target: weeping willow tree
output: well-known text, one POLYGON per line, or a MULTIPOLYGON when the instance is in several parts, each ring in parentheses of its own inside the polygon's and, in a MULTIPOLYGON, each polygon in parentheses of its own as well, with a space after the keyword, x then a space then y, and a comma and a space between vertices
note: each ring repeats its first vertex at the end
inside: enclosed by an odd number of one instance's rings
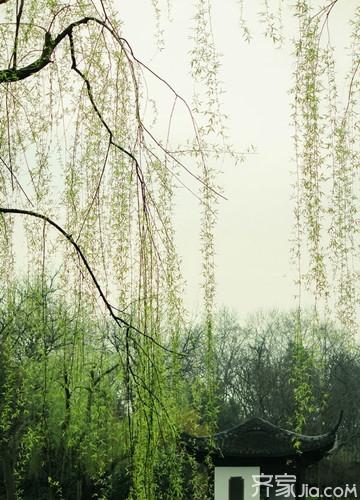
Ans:
POLYGON ((318 2, 298 1, 295 10, 298 26, 298 34, 295 46, 296 69, 294 75, 293 100, 293 112, 296 161, 297 166, 295 189, 295 216, 294 259, 297 269, 298 324, 296 334, 296 350, 294 362, 294 378, 297 387, 295 396, 297 403, 296 425, 300 430, 310 414, 316 414, 317 410, 310 388, 309 379, 311 365, 321 363, 326 366, 326 345, 331 339, 323 339, 325 347, 321 352, 307 353, 302 334, 302 295, 308 293, 314 299, 314 333, 317 329, 320 315, 334 318, 340 325, 349 347, 355 342, 359 323, 359 209, 358 189, 359 175, 358 109, 359 103, 359 7, 335 0, 324 4, 318 2), (347 33, 349 46, 346 54, 340 50, 341 63, 348 55, 348 75, 338 71, 339 47, 334 44, 334 20, 345 10, 348 17, 346 26, 342 26, 343 33, 347 33))
POLYGON ((1 142, 1 271, 2 294, 8 318, 3 327, 13 333, 2 336, 2 354, 5 368, 1 414, 1 443, 7 499, 27 497, 24 481, 35 462, 41 463, 48 483, 46 494, 38 491, 33 495, 60 498, 110 498, 113 493, 112 473, 122 461, 127 490, 124 497, 136 499, 183 498, 190 494, 183 481, 187 466, 195 497, 206 498, 206 488, 200 488, 195 463, 187 463, 185 453, 180 449, 178 435, 186 423, 183 416, 189 403, 180 376, 180 335, 184 328, 183 285, 174 239, 172 218, 174 185, 187 175, 199 184, 203 219, 204 289, 207 331, 207 380, 198 380, 190 399, 196 401, 195 414, 206 403, 205 417, 195 416, 200 424, 214 426, 214 378, 212 358, 213 252, 214 198, 220 195, 202 149, 211 135, 220 129, 213 101, 218 107, 216 71, 207 69, 216 53, 207 27, 207 4, 200 2, 195 7, 198 20, 196 46, 192 57, 196 79, 212 85, 207 104, 210 117, 200 110, 196 113, 204 118, 198 126, 188 104, 164 79, 142 63, 123 34, 120 14, 111 1, 98 3, 14 0, 1 7, 1 142), (148 100, 144 90, 147 76, 157 79, 173 101, 166 138, 157 136, 148 123, 148 100), (176 104, 185 108, 193 133, 187 152, 175 152, 171 139, 171 120, 176 104), (27 363, 23 361, 25 347, 17 336, 19 318, 23 320, 26 338, 35 329, 31 342, 36 343, 27 363), (30 294, 14 289, 15 276, 20 273, 37 286, 30 294), (48 284, 54 274, 60 311, 50 303, 48 284), (102 315, 109 315, 114 327, 96 327, 102 315), (32 321, 24 317, 24 305, 35 314, 32 321), (53 329, 59 339, 56 349, 50 340, 53 329), (67 463, 72 463, 76 478, 69 477, 67 463), (82 480, 85 470, 93 489, 82 480), (121 411, 114 406, 114 401, 121 401, 121 411), (205 59, 200 53, 205 46, 208 50, 205 59), (56 459, 59 471, 50 464, 56 459))
MULTIPOLYGON (((205 498, 211 493, 192 458, 178 444, 181 430, 213 433, 217 416, 216 375, 213 347, 215 282, 214 265, 214 231, 217 201, 222 197, 214 160, 224 152, 235 158, 227 143, 218 74, 220 63, 212 29, 210 0, 194 1, 193 36, 190 64, 196 90, 191 107, 172 85, 142 62, 123 30, 120 8, 110 1, 61 3, 56 0, 10 0, 0 2, 1 30, 0 77, 1 88, 0 129, 1 294, 4 306, 2 335, 1 446, 7 499, 26 497, 28 471, 41 464, 47 483, 45 498, 108 498, 115 493, 114 477, 121 477, 125 486, 124 498, 149 500, 163 498, 205 498), (202 280, 206 337, 205 376, 195 380, 190 390, 181 379, 181 339, 186 315, 182 301, 183 279, 175 245, 173 220, 175 187, 179 184, 188 185, 198 185, 201 220, 202 280), (171 101, 166 135, 156 134, 156 108, 151 109, 146 83, 149 77, 159 82, 171 101), (184 148, 172 139, 174 109, 180 106, 186 111, 192 134, 184 148), (27 292, 13 288, 19 273, 32 284, 27 292), (50 299, 55 288, 58 306, 50 299), (108 316, 112 323, 100 323, 108 316)), ((297 167, 296 235, 294 249, 298 271, 299 308, 294 376, 298 406, 296 422, 300 429, 311 405, 307 375, 313 359, 306 355, 301 333, 301 293, 306 289, 329 310, 334 300, 339 320, 353 333, 357 323, 358 205, 356 195, 358 168, 357 119, 360 9, 352 17, 353 60, 344 103, 339 100, 335 74, 333 49, 327 35, 327 23, 341 5, 340 0, 320 8, 302 0, 290 9, 299 24, 295 50, 294 118, 297 167)), ((268 37, 281 44, 281 10, 264 1, 262 18, 268 37)), ((161 45, 161 8, 158 2, 152 2, 161 45)), ((241 23, 245 39, 250 36, 241 2, 241 23)))

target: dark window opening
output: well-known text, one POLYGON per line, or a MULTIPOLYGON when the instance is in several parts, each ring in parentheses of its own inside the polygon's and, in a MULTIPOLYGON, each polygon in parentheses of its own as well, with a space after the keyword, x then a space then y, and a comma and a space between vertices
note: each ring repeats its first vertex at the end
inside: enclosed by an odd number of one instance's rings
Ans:
POLYGON ((243 478, 239 476, 240 477, 231 477, 229 480, 229 500, 244 500, 244 480, 243 478))

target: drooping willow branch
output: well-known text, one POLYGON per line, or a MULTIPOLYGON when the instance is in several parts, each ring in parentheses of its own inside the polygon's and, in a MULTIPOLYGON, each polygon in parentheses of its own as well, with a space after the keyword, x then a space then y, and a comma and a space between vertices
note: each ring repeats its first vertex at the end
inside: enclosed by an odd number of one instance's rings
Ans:
POLYGON ((147 334, 139 329, 123 318, 115 314, 113 308, 106 297, 91 267, 82 250, 72 236, 72 235, 67 232, 58 224, 47 216, 33 211, 14 208, 10 208, 0 207, 0 214, 16 214, 27 215, 44 221, 53 227, 65 237, 75 249, 82 262, 86 268, 106 308, 113 319, 119 326, 127 328, 134 331, 152 342, 161 349, 175 355, 184 356, 184 354, 173 351, 160 343, 152 336, 147 334))
POLYGON ((46 31, 44 39, 44 43, 40 57, 28 65, 20 68, 14 67, 6 69, 0 70, 0 83, 11 83, 25 79, 40 71, 51 62, 51 57, 54 51, 64 38, 72 34, 73 29, 81 25, 87 24, 91 21, 96 23, 110 31, 110 32, 114 37, 114 34, 110 28, 101 20, 91 16, 87 16, 70 24, 60 33, 54 38, 50 32, 46 31))
MULTIPOLYGON (((190 115, 203 163, 205 162, 201 148, 196 124, 189 106, 185 99, 175 91, 175 90, 167 81, 138 59, 135 55, 128 41, 117 34, 113 27, 110 26, 100 19, 92 16, 87 16, 70 24, 60 33, 54 38, 48 29, 45 33, 44 44, 40 57, 28 65, 21 68, 17 68, 14 63, 12 68, 0 70, 0 83, 13 83, 27 78, 40 71, 52 62, 51 57, 57 46, 67 37, 69 38, 72 57, 72 67, 83 79, 86 85, 91 103, 96 113, 110 136, 111 143, 132 159, 137 164, 135 157, 131 152, 113 142, 113 134, 101 115, 91 93, 91 89, 83 74, 79 70, 76 65, 73 48, 73 31, 76 27, 93 22, 99 25, 108 31, 120 45, 122 49, 125 52, 133 74, 132 64, 130 57, 138 64, 143 67, 168 87, 173 94, 184 103, 190 115)), ((137 116, 141 126, 154 142, 159 147, 173 160, 200 183, 204 184, 203 180, 195 174, 161 145, 143 124, 139 116, 137 116)), ((209 185, 205 187, 217 196, 221 198, 226 199, 222 194, 209 185)), ((19 18, 15 29, 19 30, 19 18)), ((13 58, 16 57, 16 48, 15 46, 13 58)), ((138 164, 136 170, 139 177, 138 164)), ((143 189, 142 181, 140 180, 143 189)))
MULTIPOLYGON (((126 56, 133 72, 131 57, 137 64, 141 64, 135 57, 129 43, 120 37, 112 27, 96 17, 87 16, 68 25, 62 32, 55 36, 50 33, 51 24, 47 30, 41 56, 30 64, 23 67, 17 67, 13 66, 0 71, 0 83, 11 84, 27 78, 39 72, 51 62, 51 57, 58 45, 67 37, 70 44, 70 48, 72 68, 81 78, 85 84, 88 96, 93 109, 109 136, 109 145, 113 146, 129 157, 133 164, 139 183, 143 200, 145 215, 150 228, 146 200, 147 190, 144 177, 138 160, 130 151, 115 141, 114 133, 104 117, 95 99, 90 81, 77 65, 74 45, 73 30, 77 27, 93 22, 97 24, 108 31, 120 45, 126 56)), ((139 330, 121 317, 116 316, 114 309, 106 298, 100 287, 92 270, 77 243, 77 239, 65 231, 56 223, 47 217, 32 211, 2 208, 0 213, 18 213, 35 217, 42 219, 57 229, 74 246, 90 275, 99 292, 101 298, 114 320, 122 326, 128 327, 151 340, 160 347, 167 351, 182 355, 181 353, 176 353, 158 343, 154 338, 139 330)), ((186 101, 177 94, 175 95, 184 102, 186 101)), ((179 164, 193 175, 184 165, 179 164)), ((101 182, 102 174, 97 189, 98 190, 101 182)), ((170 89, 175 92, 169 84, 167 84, 170 89)), ((137 117, 144 129, 139 116, 137 117)), ((161 147, 160 142, 154 141, 161 147)), ((196 133, 196 126, 194 122, 194 129, 196 133)))

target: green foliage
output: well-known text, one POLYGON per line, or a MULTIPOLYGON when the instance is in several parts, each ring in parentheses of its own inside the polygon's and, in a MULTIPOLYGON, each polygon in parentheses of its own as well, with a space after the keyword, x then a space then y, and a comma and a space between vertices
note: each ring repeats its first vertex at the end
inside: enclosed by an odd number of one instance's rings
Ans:
MULTIPOLYGON (((176 99, 183 99, 138 59, 131 46, 131 41, 124 38, 118 8, 109 1, 101 2, 102 9, 80 0, 68 6, 54 0, 37 2, 26 0, 7 7, 0 31, 3 47, 0 57, 0 79, 3 84, 0 117, 0 159, 8 175, 0 177, 1 207, 21 206, 54 219, 70 237, 65 242, 52 233, 45 222, 29 216, 18 225, 16 236, 23 234, 23 245, 15 250, 12 217, 1 218, 0 272, 4 296, 19 296, 13 290, 16 266, 21 262, 22 271, 40 281, 33 288, 38 297, 18 308, 17 328, 26 328, 27 336, 4 348, 4 360, 11 371, 6 376, 6 400, 3 425, 10 432, 22 411, 34 412, 34 418, 24 430, 21 453, 14 450, 18 464, 13 465, 15 487, 23 484, 23 494, 33 491, 27 469, 33 460, 46 464, 38 482, 52 497, 77 498, 111 498, 118 463, 125 461, 123 495, 140 500, 171 498, 183 496, 183 467, 179 460, 177 440, 182 424, 182 407, 191 407, 180 375, 179 339, 183 329, 182 280, 178 256, 174 247, 173 198, 177 168, 190 172, 181 154, 172 155, 169 140, 172 115, 169 119, 169 133, 166 142, 152 134, 147 124, 144 73, 155 76, 176 99), (69 241, 79 246, 97 282, 97 292, 93 287, 69 241), (113 328, 101 320, 103 311, 96 297, 100 288, 115 321, 113 328), (56 272, 59 291, 53 304, 46 288, 47 277, 56 272), (17 357, 26 360, 19 372, 13 364, 17 357), (169 480, 164 491, 159 489, 164 473, 169 480), (172 352, 171 361, 164 357, 164 345, 172 352)), ((214 294, 213 231, 215 220, 212 209, 215 196, 203 153, 204 139, 187 105, 193 125, 189 155, 200 159, 203 175, 196 176, 203 187, 205 229, 203 233, 205 306, 207 321, 211 315, 214 294)), ((208 320, 208 383, 197 384, 198 397, 202 399, 209 388, 207 420, 214 420, 211 400, 214 383, 211 328, 208 320)), ((218 114, 216 69, 205 65, 201 69, 201 85, 212 83, 209 99, 213 103, 209 125, 213 133, 218 114)), ((160 3, 153 1, 160 41, 160 3)), ((206 27, 202 18, 197 35, 206 27)), ((43 495, 38 486, 36 495, 43 495)), ((210 56, 215 57, 213 45, 210 56)))
POLYGON ((87 477, 90 484, 99 491, 106 489, 112 465, 124 456, 124 423, 117 418, 121 375, 118 371, 109 371, 108 367, 114 358, 110 353, 102 360, 104 353, 97 351, 96 338, 100 334, 99 325, 87 315, 82 316, 59 298, 59 292, 36 285, 13 290, 11 297, 1 305, 2 328, 1 347, 2 366, 1 409, 1 456, 9 460, 8 476, 4 477, 8 498, 12 498, 8 488, 16 486, 17 498, 38 498, 42 496, 60 498, 72 498, 78 479, 83 482, 83 476, 87 477), (92 332, 92 343, 86 342, 86 352, 81 344, 85 333, 92 332), (95 376, 95 369, 102 370, 95 376), (44 493, 48 487, 48 496, 44 493))
POLYGON ((189 469, 187 456, 180 447, 179 431, 185 428, 192 433, 199 431, 194 422, 183 418, 183 413, 177 410, 176 403, 185 402, 191 409, 191 403, 181 385, 176 385, 178 400, 171 392, 172 367, 171 354, 163 355, 156 366, 152 362, 149 366, 149 346, 144 342, 142 349, 136 353, 137 376, 130 382, 122 359, 125 342, 119 338, 112 324, 99 319, 82 304, 81 309, 64 298, 62 291, 37 283, 14 287, 1 304, 0 393, 1 426, 0 454, 6 466, 0 476, 0 495, 5 489, 6 498, 54 498, 58 499, 89 498, 139 498, 178 499, 187 498, 185 477, 199 486, 204 483, 204 476, 198 474, 196 463, 189 469), (152 373, 146 373, 151 367, 152 373))
MULTIPOLYGON (((165 354, 153 375, 155 384, 162 383, 163 395, 169 395, 168 405, 162 406, 143 385, 127 399, 126 373, 112 344, 114 332, 113 324, 96 319, 89 309, 81 314, 71 303, 65 302, 60 291, 37 284, 17 287, 1 305, 0 394, 1 424, 1 456, 6 458, 6 465, 0 477, 0 492, 14 498, 65 498, 137 498, 141 495, 160 499, 211 498, 211 461, 208 470, 200 469, 194 458, 179 447, 179 430, 196 435, 205 435, 211 432, 206 411, 208 404, 205 398, 199 399, 195 381, 201 385, 206 378, 205 352, 202 346, 207 332, 198 326, 178 339, 189 352, 178 365, 183 385, 176 385, 182 408, 172 419, 173 428, 162 425, 163 419, 168 420, 175 411, 175 400, 169 389, 173 374, 167 370, 172 366, 171 353, 165 354), (130 423, 128 417, 129 405, 133 414, 130 423), (151 473, 151 481, 143 480, 151 473)), ((251 416, 262 416, 282 426, 316 434, 323 432, 318 423, 325 421, 325 430, 333 424, 339 408, 345 408, 347 433, 357 433, 359 356, 346 348, 341 336, 331 324, 322 324, 314 331, 312 316, 303 316, 303 344, 294 344, 293 337, 298 315, 274 313, 256 316, 241 326, 233 315, 223 309, 218 315, 214 330, 214 353, 218 376, 216 404, 219 408, 218 421, 220 428, 232 426, 251 416), (344 382, 348 393, 352 393, 353 409, 344 398, 344 382), (327 359, 326 365, 317 354, 325 351, 327 359), (325 390, 329 395, 324 403, 323 395, 325 390), (299 366, 305 366, 304 372, 299 371, 299 366)))
MULTIPOLYGON (((291 404, 285 415, 299 431, 328 403, 329 393, 319 402, 317 391, 326 378, 327 353, 309 340, 301 299, 304 288, 314 296, 316 313, 309 324, 314 339, 321 331, 318 312, 321 301, 327 313, 334 303, 338 318, 349 339, 356 332, 358 295, 358 204, 356 188, 359 159, 357 110, 360 26, 360 11, 357 7, 352 22, 353 57, 345 105, 339 105, 334 58, 330 39, 324 43, 324 28, 336 1, 316 12, 308 0, 297 1, 294 11, 299 26, 295 43, 294 108, 295 143, 297 167, 294 254, 297 269, 298 309, 295 322, 291 319, 292 342, 286 342, 286 357, 273 354, 265 338, 253 340, 243 352, 238 340, 239 329, 218 328, 215 312, 215 245, 216 205, 221 191, 214 162, 224 153, 235 162, 239 158, 228 143, 219 74, 221 62, 214 35, 210 0, 195 0, 190 63, 194 86, 193 109, 161 78, 140 61, 122 31, 121 12, 108 0, 96 4, 77 0, 70 5, 54 0, 7 2, 1 22, 0 94, 0 206, 30 209, 33 215, 19 225, 3 210, 0 220, 0 260, 2 328, 0 358, 0 442, 6 498, 126 498, 139 500, 195 498, 203 499, 211 497, 211 456, 207 473, 199 469, 193 458, 179 449, 179 435, 184 428, 195 433, 214 433, 220 418, 220 408, 225 406, 230 414, 240 404, 245 415, 255 408, 266 416, 270 397, 262 391, 285 358, 291 404), (201 357, 186 351, 182 273, 176 249, 173 223, 174 193, 179 169, 194 176, 200 187, 203 317, 198 333, 204 347, 201 357), (174 99, 166 139, 157 137, 147 126, 146 73, 161 82, 174 99), (193 128, 186 154, 170 144, 171 124, 177 100, 186 105, 193 128), (233 366, 227 368, 226 383, 218 384, 223 354, 237 349, 245 356, 237 361, 248 368, 254 378, 254 386, 239 376, 233 366), (67 241, 58 239, 34 213, 54 217, 68 237, 67 241), (24 288, 15 286, 19 266, 23 274, 36 278, 24 288), (46 284, 56 268, 58 291, 46 284), (79 260, 81 248, 93 283, 79 260), (115 322, 111 325, 103 319, 104 306, 115 322), (225 342, 217 345, 219 330, 225 342), (230 382, 233 376, 238 383, 238 390, 230 382), (22 244, 14 244, 21 233, 22 244)), ((267 36, 278 46, 283 42, 281 5, 277 11, 265 0, 260 15, 267 36)), ((158 36, 158 46, 162 48, 161 2, 152 0, 158 36)), ((244 38, 250 40, 240 1, 241 21, 244 38)), ((224 313, 223 323, 233 321, 224 313)))
POLYGON ((294 244, 294 255, 298 270, 298 297, 306 290, 313 294, 316 308, 322 307, 329 316, 333 310, 341 324, 354 336, 357 329, 358 313, 356 304, 358 292, 358 243, 358 208, 356 188, 358 156, 356 107, 358 100, 358 70, 359 10, 354 7, 351 23, 352 28, 351 39, 352 49, 349 73, 344 76, 339 74, 335 58, 336 49, 332 41, 329 20, 340 6, 337 1, 322 7, 313 6, 313 2, 299 1, 296 6, 296 15, 298 19, 298 37, 295 43, 296 69, 294 76, 293 99, 293 111, 297 170, 295 187, 296 205, 296 222, 294 244))
POLYGON ((314 299, 315 316, 321 311, 329 317, 336 317, 349 341, 353 344, 358 324, 358 242, 358 206, 355 186, 358 173, 358 160, 356 104, 358 99, 358 33, 359 11, 354 8, 352 40, 352 60, 350 70, 346 78, 338 75, 329 21, 338 7, 336 0, 323 7, 308 1, 298 1, 296 5, 296 16, 298 20, 298 33, 295 45, 296 69, 294 74, 293 101, 294 136, 297 168, 295 186, 295 196, 296 200, 293 251, 294 262, 297 268, 298 325, 295 341, 299 347, 295 359, 294 379, 298 385, 297 391, 299 428, 303 425, 307 407, 311 408, 312 397, 308 382, 312 362, 303 356, 302 322, 301 318, 302 296, 309 291, 314 299))

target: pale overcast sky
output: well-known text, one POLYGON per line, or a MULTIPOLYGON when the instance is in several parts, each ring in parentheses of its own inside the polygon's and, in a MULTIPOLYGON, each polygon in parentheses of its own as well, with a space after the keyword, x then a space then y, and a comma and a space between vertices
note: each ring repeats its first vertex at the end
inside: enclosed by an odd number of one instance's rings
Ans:
MULTIPOLYGON (((293 160, 290 96, 294 67, 293 46, 289 41, 295 34, 294 21, 284 14, 285 36, 286 40, 282 48, 277 48, 262 36, 265 27, 258 22, 258 12, 263 4, 260 0, 244 3, 248 6, 245 11, 253 37, 249 45, 242 38, 239 23, 239 3, 234 0, 213 0, 213 20, 215 37, 219 51, 223 54, 220 78, 226 93, 224 97, 224 110, 229 116, 229 132, 232 142, 238 150, 244 151, 251 143, 257 148, 257 154, 247 156, 244 163, 237 166, 230 160, 224 160, 220 182, 228 201, 221 201, 216 235, 217 267, 217 304, 231 307, 242 317, 257 310, 275 308, 285 310, 295 306, 294 297, 296 290, 294 285, 295 273, 290 261, 290 242, 294 208, 291 198, 292 173, 295 167, 293 160)), ((143 0, 136 0, 129 9, 129 2, 120 2, 124 23, 123 30, 138 56, 164 77, 191 103, 192 84, 188 76, 187 50, 191 47, 189 21, 193 15, 191 0, 178 3, 172 10, 173 22, 169 24, 165 15, 162 20, 166 35, 166 48, 161 54, 155 49, 153 33, 154 25, 150 2, 146 10, 143 0)), ((178 198, 177 230, 178 246, 183 262, 184 275, 187 283, 186 303, 194 313, 201 307, 198 207, 198 202, 184 190, 178 198)), ((346 17, 358 3, 352 0, 347 0, 334 9, 331 29, 334 44, 342 48, 348 43, 346 17)), ((345 71, 345 52, 339 51, 339 72, 345 71)), ((159 2, 162 7, 167 2, 159 2)))

